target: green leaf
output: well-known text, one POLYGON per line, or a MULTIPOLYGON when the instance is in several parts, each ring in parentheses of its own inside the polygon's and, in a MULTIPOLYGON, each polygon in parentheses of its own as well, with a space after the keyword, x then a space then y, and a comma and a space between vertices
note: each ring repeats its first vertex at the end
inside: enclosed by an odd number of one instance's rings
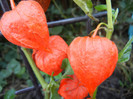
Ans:
POLYGON ((66 63, 67 68, 66 66, 65 71, 64 75, 73 75, 74 73, 73 69, 72 69, 68 59, 67 58, 63 60, 67 61, 66 62, 66 63))
POLYGON ((25 71, 25 67, 21 67, 21 69, 19 73, 17 73, 18 78, 19 77, 23 76, 24 73, 25 75, 26 69, 25 71))
POLYGON ((69 76, 64 76, 63 79, 66 78, 72 79, 73 81, 73 78, 69 76))
POLYGON ((20 63, 16 64, 16 67, 14 69, 14 74, 20 74, 22 69, 21 68, 20 63))
POLYGON ((15 89, 9 89, 11 90, 7 91, 4 97, 4 99, 15 99, 15 89))
POLYGON ((62 77, 62 73, 60 73, 56 76, 53 77, 57 80, 58 80, 62 77))
POLYGON ((51 91, 50 98, 51 99, 61 99, 60 94, 59 96, 58 91, 56 87, 54 85, 53 87, 52 85, 51 89, 50 93, 51 91))
POLYGON ((41 75, 45 77, 45 80, 48 84, 50 80, 50 75, 47 74, 41 71, 40 70, 41 75))
POLYGON ((19 62, 17 60, 13 59, 12 59, 7 66, 7 68, 10 72, 11 71, 15 74, 19 74, 21 71, 21 66, 19 62))
POLYGON ((46 73, 45 73, 41 71, 40 72, 43 77, 46 73))
POLYGON ((132 45, 131 44, 133 40, 133 35, 132 37, 127 43, 125 46, 120 52, 118 56, 118 63, 127 62, 130 58, 131 51, 132 49, 132 45))
POLYGON ((33 85, 32 81, 28 79, 26 82, 26 83, 29 87, 33 86, 33 85))
POLYGON ((113 23, 115 23, 115 21, 117 18, 119 11, 118 7, 115 12, 111 14, 113 14, 113 23))
POLYGON ((93 12, 93 4, 91 0, 73 0, 85 13, 87 15, 92 19, 96 21, 97 21, 99 20, 95 18, 95 16, 94 18, 92 14, 93 12))
POLYGON ((0 94, 1 92, 3 88, 4 87, 0 86, 0 94))
POLYGON ((103 4, 95 6, 95 9, 98 11, 102 11, 107 10, 107 6, 103 4))
POLYGON ((120 79, 119 82, 120 86, 124 87, 124 85, 122 81, 120 79))
POLYGON ((13 58, 17 58, 17 55, 15 51, 12 50, 7 53, 6 54, 4 58, 7 62, 11 61, 13 58))
POLYGON ((5 87, 3 86, 7 85, 7 81, 1 78, 0 79, 0 86, 5 87))
POLYGON ((68 63, 68 59, 66 57, 62 62, 62 64, 61 69, 65 69, 67 67, 68 63))
POLYGON ((61 33, 63 29, 63 26, 59 26, 57 27, 49 28, 49 32, 53 35, 57 35, 61 33))
POLYGON ((12 74, 12 71, 9 71, 5 69, 4 69, 0 71, 0 76, 3 80, 4 79, 8 77, 12 74))
POLYGON ((7 64, 7 62, 6 62, 1 59, 0 60, 0 66, 1 68, 5 68, 5 67, 7 64))

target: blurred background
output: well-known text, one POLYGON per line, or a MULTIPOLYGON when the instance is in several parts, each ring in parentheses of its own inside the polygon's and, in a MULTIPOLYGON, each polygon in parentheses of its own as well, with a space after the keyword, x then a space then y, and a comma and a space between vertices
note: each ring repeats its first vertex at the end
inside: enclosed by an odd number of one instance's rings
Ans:
MULTIPOLYGON (((14 45, 9 42, 0 35, 0 99, 14 99, 15 96, 14 93, 17 90, 32 86, 32 83, 30 79, 28 74, 17 46, 14 45)), ((132 50, 130 58, 131 57, 129 61, 125 63, 117 64, 116 70, 115 71, 112 76, 99 86, 98 90, 97 99, 133 99, 133 52, 132 50)), ((112 39, 116 44, 119 50, 120 51, 125 45, 129 39, 129 38, 133 33, 132 29, 128 28, 133 26, 133 19, 131 18, 133 11, 133 0, 112 0, 112 3, 113 9, 119 8, 119 12, 113 35, 112 39)), ((74 0, 51 0, 50 6, 46 12, 47 21, 49 22, 64 19, 81 16, 85 15, 83 11, 72 1, 74 0)), ((86 22, 77 22, 79 23, 70 24, 63 26, 53 27, 55 28, 49 28, 50 34, 51 35, 60 35, 69 45, 73 39, 78 36, 84 36, 88 35, 86 28, 86 22)), ((0 0, 0 17, 2 17, 2 14, 10 8, 9 0, 0 0), (9 6, 5 6, 4 10, 3 7, 2 3, 6 1, 9 6)), ((25 96, 25 99, 32 99, 34 92, 30 92, 22 95, 16 96, 16 99, 23 99, 25 96)), ((92 0, 94 4, 94 6, 100 4, 105 4, 105 0, 92 0)), ((91 26, 90 30, 92 30, 96 28, 97 23, 91 20, 90 24, 91 26)), ((100 18, 100 21, 106 22, 106 17, 102 17, 104 18, 100 18)), ((16 4, 21 0, 15 0, 16 4)), ((98 13, 97 12, 94 8, 94 13, 98 13)))

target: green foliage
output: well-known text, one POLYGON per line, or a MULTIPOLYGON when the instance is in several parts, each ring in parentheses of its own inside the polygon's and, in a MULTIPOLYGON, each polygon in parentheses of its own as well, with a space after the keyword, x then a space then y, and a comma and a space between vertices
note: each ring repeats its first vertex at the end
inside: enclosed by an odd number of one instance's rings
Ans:
POLYGON ((133 5, 132 7, 133 3, 133 0, 119 0, 118 2, 118 6, 116 7, 118 7, 120 11, 119 10, 119 15, 117 16, 120 16, 116 19, 118 19, 117 26, 116 25, 115 29, 118 30, 120 35, 121 35, 126 32, 127 32, 127 30, 130 24, 133 24, 133 19, 131 19, 131 16, 133 12, 133 5))
POLYGON ((4 97, 4 99, 14 99, 15 97, 15 89, 11 89, 7 91, 4 97))
MULTIPOLYGON (((0 92, 4 92, 5 91, 5 87, 7 91, 8 88, 7 89, 6 86, 7 84, 10 85, 10 83, 15 81, 15 79, 22 79, 26 81, 27 83, 29 78, 29 77, 26 71, 25 66, 23 66, 21 57, 20 56, 17 49, 17 46, 14 45, 10 43, 4 42, 6 43, 0 43, 0 69, 1 69, 0 72, 0 92), (10 81, 7 79, 11 79, 9 78, 13 76, 15 76, 15 78, 10 80, 10 81)), ((5 97, 5 99, 14 99, 14 89, 12 89, 6 92, 5 97)), ((31 85, 33 84, 29 84, 29 86, 31 85)), ((20 81, 19 83, 21 83, 20 81)))
POLYGON ((61 73, 56 76, 54 76, 55 80, 59 80, 62 76, 62 73, 61 73))
POLYGON ((122 76, 123 79, 119 80, 119 82, 120 86, 129 92, 129 93, 132 92, 133 87, 132 80, 132 72, 130 68, 122 64, 117 66, 119 67, 119 70, 121 70, 121 74, 123 74, 123 78, 122 76))
POLYGON ((118 56, 119 61, 118 59, 118 61, 119 63, 126 62, 130 59, 131 49, 132 51, 132 45, 131 44, 133 40, 133 35, 132 37, 127 43, 125 46, 120 52, 118 56))
POLYGON ((58 93, 58 89, 54 86, 52 88, 51 86, 50 93, 51 91, 50 98, 51 99, 61 99, 61 97, 58 93))
POLYGON ((95 8, 97 11, 102 11, 107 10, 107 6, 104 4, 99 4, 101 5, 96 5, 95 8))
POLYGON ((63 26, 59 26, 57 27, 49 28, 49 30, 50 34, 54 35, 58 35, 62 32, 63 28, 63 26))
POLYGON ((73 0, 85 13, 87 15, 92 19, 96 21, 98 21, 98 19, 94 18, 92 14, 93 12, 93 4, 91 0, 73 0))
POLYGON ((17 75, 21 75, 22 73, 23 71, 24 73, 24 69, 22 69, 20 64, 17 60, 13 59, 7 64, 7 69, 8 71, 17 75), (21 70, 22 70, 22 71, 21 72, 21 70))
POLYGON ((50 76, 47 74, 41 71, 40 70, 41 75, 45 77, 45 80, 48 84, 50 81, 50 76))
MULTIPOLYGON (((7 84, 8 78, 12 76, 13 75, 19 79, 24 79, 29 87, 30 86, 32 85, 31 79, 30 81, 28 78, 28 74, 27 74, 24 66, 23 66, 21 58, 18 53, 17 47, 8 43, 3 43, 5 44, 0 43, 0 55, 3 57, 0 57, 0 92, 5 90, 3 89, 7 84)), ((51 1, 51 5, 47 12, 48 12, 47 15, 48 21, 58 20, 68 18, 80 16, 84 15, 84 14, 78 7, 74 5, 73 0, 66 0, 68 4, 63 5, 60 1, 56 0, 55 1, 60 5, 55 6, 55 4, 51 1), (65 5, 66 7, 68 9, 65 9, 65 5), (56 7, 59 6, 59 9, 56 7)), ((81 23, 76 23, 73 25, 57 26, 59 27, 49 28, 49 30, 51 35, 59 35, 64 38, 65 42, 66 41, 69 45, 73 39, 77 36, 82 36, 87 35, 86 30, 85 22, 79 22, 81 23)), ((116 6, 119 8, 120 8, 120 14, 118 18, 119 22, 122 27, 121 29, 123 29, 123 23, 133 23, 133 21, 130 17, 131 13, 133 13, 133 1, 131 0, 122 0, 118 2, 120 7, 116 6)), ((66 75, 70 75, 74 74, 69 62, 68 59, 64 59, 62 63, 62 69, 65 69, 65 71, 63 71, 64 74, 61 73, 53 78, 56 80, 60 80, 64 75, 64 78, 68 78, 67 77, 66 75)), ((130 57, 131 51, 131 44, 128 44, 127 42, 127 44, 124 48, 119 54, 119 60, 118 62, 122 63, 128 61, 130 57)), ((92 15, 93 7, 91 0, 83 0, 85 2, 91 2, 84 6, 85 7, 88 9, 83 8, 86 14, 92 15)), ((132 79, 131 71, 125 67, 122 66, 121 69, 127 79, 130 83, 132 82, 131 77, 132 79)), ((57 92, 57 87, 53 86, 52 88, 51 86, 51 99, 60 99, 60 97, 57 92)), ((5 96, 5 99, 12 99, 15 97, 14 93, 15 91, 16 90, 12 89, 8 91, 5 96)), ((99 11, 107 10, 106 5, 97 5, 99 6, 95 6, 95 9, 99 11)), ((118 9, 115 10, 117 11, 113 10, 113 22, 115 23, 117 15, 118 15, 118 9)), ((50 81, 50 76, 42 72, 41 73, 45 78, 45 80, 48 84, 50 81)), ((127 81, 123 82, 121 80, 120 84, 123 86, 128 85, 127 81)))
POLYGON ((65 58, 62 63, 62 68, 65 68, 65 71, 64 75, 73 75, 74 73, 74 71, 73 71, 68 59, 66 58, 65 58))
POLYGON ((114 24, 118 16, 119 11, 118 7, 117 9, 112 11, 113 23, 114 24))
POLYGON ((133 3, 133 0, 122 0, 120 1, 119 2, 119 7, 121 14, 120 12, 119 17, 120 23, 126 23, 124 22, 130 23, 133 21, 131 20, 130 20, 130 16, 133 12, 133 5, 132 7, 133 3), (128 21, 129 19, 130 21, 128 21))
POLYGON ((132 66, 129 66, 125 63, 129 63, 126 61, 129 61, 131 55, 132 45, 133 44, 131 44, 133 40, 133 35, 132 37, 127 43, 125 46, 120 52, 118 56, 118 60, 119 58, 118 63, 121 63, 117 65, 119 66, 118 67, 121 72, 122 76, 123 74, 122 80, 119 81, 119 84, 123 87, 121 88, 125 88, 129 93, 132 92, 133 87, 132 80, 132 74, 133 74, 132 70, 132 66))

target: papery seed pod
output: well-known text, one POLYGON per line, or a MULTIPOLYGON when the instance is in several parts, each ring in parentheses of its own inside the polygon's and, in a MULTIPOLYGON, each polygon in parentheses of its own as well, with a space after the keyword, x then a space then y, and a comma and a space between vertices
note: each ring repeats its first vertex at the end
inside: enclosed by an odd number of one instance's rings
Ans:
POLYGON ((49 33, 46 18, 43 10, 39 4, 35 1, 21 1, 14 9, 5 13, 4 14, 1 19, 0 26, 1 31, 5 38, 12 43, 23 47, 39 50, 46 50, 44 49, 48 46, 49 38, 49 33))
MULTIPOLYGON (((36 1, 41 5, 44 10, 45 13, 48 8, 50 4, 50 1, 52 0, 34 0, 36 1)), ((34 1, 32 0, 20 0, 23 1, 34 1)))
POLYGON ((50 75, 53 73, 51 72, 54 72, 53 76, 57 75, 62 71, 61 67, 63 59, 66 58, 67 58, 67 54, 66 51, 68 47, 68 46, 64 40, 59 36, 51 36, 49 40, 49 44, 47 49, 46 51, 34 50, 34 51, 32 55, 32 56, 38 68, 42 71, 50 75))
POLYGON ((87 88, 90 95, 91 96, 92 96, 97 87, 112 74, 116 66, 116 65, 118 58, 118 51, 116 46, 115 43, 114 43, 108 39, 104 37, 94 36, 96 37, 90 37, 86 36, 84 37, 78 37, 73 40, 69 47, 68 52, 68 58, 73 69, 75 74, 79 80, 83 83, 83 85, 87 88))
POLYGON ((84 99, 87 95, 88 97, 88 92, 87 88, 82 85, 80 81, 79 81, 75 75, 70 75, 68 76, 72 78, 66 78, 61 80, 60 86, 58 92, 63 98, 64 96, 64 99, 84 99))

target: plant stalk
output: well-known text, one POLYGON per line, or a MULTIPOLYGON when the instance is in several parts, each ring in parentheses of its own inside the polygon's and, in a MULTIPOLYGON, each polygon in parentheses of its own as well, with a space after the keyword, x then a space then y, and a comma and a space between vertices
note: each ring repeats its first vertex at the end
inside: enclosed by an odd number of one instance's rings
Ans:
POLYGON ((108 39, 111 39, 112 34, 114 30, 112 18, 112 9, 111 0, 106 0, 107 10, 108 24, 108 28, 106 36, 108 39))
POLYGON ((50 92, 47 92, 46 90, 45 94, 45 98, 43 99, 50 99, 50 92))
POLYGON ((44 79, 40 73, 33 60, 30 52, 25 48, 21 47, 21 48, 25 55, 29 63, 37 78, 42 86, 43 90, 45 90, 48 84, 46 83, 44 79))
POLYGON ((96 96, 98 87, 97 87, 94 93, 92 98, 90 99, 96 99, 96 96))

